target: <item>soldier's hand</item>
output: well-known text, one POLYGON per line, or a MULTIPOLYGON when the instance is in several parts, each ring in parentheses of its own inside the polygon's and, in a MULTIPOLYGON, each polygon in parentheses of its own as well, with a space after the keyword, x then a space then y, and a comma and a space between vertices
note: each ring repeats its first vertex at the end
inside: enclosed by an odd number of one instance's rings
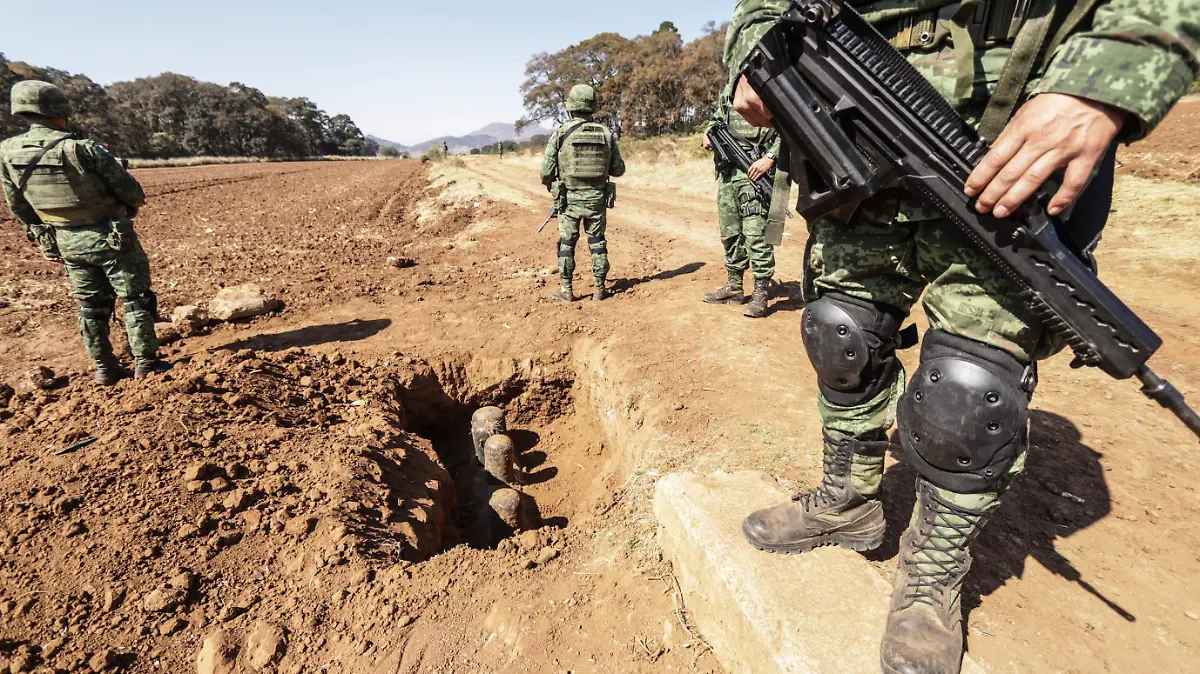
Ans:
POLYGON ((1038 189, 1055 171, 1066 168, 1063 183, 1048 205, 1050 215, 1058 215, 1070 206, 1087 184, 1097 163, 1105 154, 1124 124, 1126 113, 1110 106, 1065 94, 1046 93, 1035 96, 1023 105, 967 180, 964 192, 971 197, 977 197, 976 210, 981 213, 993 212, 999 218, 1007 217, 1038 189))
POLYGON ((750 180, 754 181, 766 175, 771 171, 775 164, 775 160, 769 157, 764 156, 753 163, 749 168, 747 173, 750 180))
POLYGON ((702 137, 702 146, 704 150, 711 151, 712 149, 712 142, 710 138, 706 133, 702 137))
POLYGON ((762 127, 771 127, 772 116, 757 93, 744 77, 740 77, 735 90, 734 101, 734 108, 746 121, 755 126, 762 127))

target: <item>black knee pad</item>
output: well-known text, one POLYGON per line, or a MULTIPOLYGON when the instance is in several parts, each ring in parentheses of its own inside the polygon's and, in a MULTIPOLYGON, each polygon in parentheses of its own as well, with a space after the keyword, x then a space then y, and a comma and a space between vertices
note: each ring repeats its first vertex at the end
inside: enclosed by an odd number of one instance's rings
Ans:
POLYGON ((802 320, 802 335, 805 348, 816 372, 823 397, 832 404, 845 407, 864 403, 892 384, 900 366, 895 350, 903 345, 899 328, 905 313, 897 307, 857 299, 838 293, 828 293, 806 306, 802 320))
POLYGON ((103 297, 79 301, 79 314, 80 318, 105 322, 110 320, 115 310, 116 297, 103 297))
POLYGON ((588 240, 590 252, 593 254, 607 254, 606 240, 604 236, 597 237, 593 237, 589 235, 588 240))
POLYGON ((573 258, 577 239, 560 239, 558 243, 558 257, 563 258, 573 258))
POLYGON ((144 310, 148 312, 157 320, 158 316, 158 302, 156 294, 152 291, 147 291, 143 293, 129 298, 122 298, 123 306, 126 312, 144 310))
POLYGON ((936 486, 960 493, 976 493, 996 489, 1027 443, 1029 404, 1036 385, 1036 366, 1023 364, 1008 353, 982 343, 937 331, 929 331, 922 347, 921 364, 898 405, 898 432, 909 462, 920 475, 936 486))

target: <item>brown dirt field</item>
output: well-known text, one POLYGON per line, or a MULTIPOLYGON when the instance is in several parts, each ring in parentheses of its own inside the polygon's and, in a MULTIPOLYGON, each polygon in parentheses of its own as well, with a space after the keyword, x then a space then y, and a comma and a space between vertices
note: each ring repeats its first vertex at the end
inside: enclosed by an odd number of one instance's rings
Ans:
MULTIPOLYGON (((255 281, 287 302, 283 312, 186 337, 165 349, 180 365, 167 376, 99 392, 89 385, 66 282, 57 266, 42 260, 7 221, 0 230, 0 371, 18 392, 0 419, 0 658, 72 672, 110 664, 135 672, 192 671, 204 640, 220 628, 243 669, 264 661, 267 672, 720 672, 720 665, 691 634, 656 545, 649 501, 655 478, 673 470, 763 469, 802 489, 820 477, 815 380, 798 344, 801 222, 779 251, 781 283, 772 315, 758 322, 698 299, 723 279, 712 194, 677 180, 706 174, 703 165, 631 167, 609 225, 616 295, 605 303, 553 304, 555 233, 536 234, 545 198, 531 159, 483 157, 428 166, 402 161, 225 166, 137 171, 152 198, 138 222, 165 308, 206 299, 222 286, 255 281), (480 506, 470 479, 466 418, 475 406, 503 404, 518 443, 527 489, 548 526, 490 549, 477 527, 480 506), (35 364, 49 365, 62 379, 55 389, 32 390, 22 373, 35 364), (100 440, 68 455, 57 451, 92 435, 100 440), (413 257, 416 267, 395 269, 388 256, 413 257), (558 556, 526 568, 547 547, 558 556)), ((1200 655, 1200 540, 1191 524, 1200 513, 1194 438, 1126 383, 1070 368, 1061 356, 1045 364, 1035 407, 1030 465, 980 539, 967 589, 969 651, 990 671, 1185 671, 1200 655)), ((1123 175, 1101 254, 1103 276, 1166 340, 1157 369, 1200 400, 1200 266, 1200 187, 1123 175)), ((870 559, 890 576, 900 529, 911 508, 913 473, 892 457, 884 484, 891 535, 870 559)))
POLYGON ((1200 134, 1196 131, 1200 126, 1200 96, 1188 96, 1173 108, 1168 117, 1150 137, 1142 141, 1121 149, 1118 154, 1119 160, 1123 163, 1122 172, 1153 179, 1181 181, 1191 183, 1200 182, 1200 164, 1196 161, 1200 154, 1200 134))

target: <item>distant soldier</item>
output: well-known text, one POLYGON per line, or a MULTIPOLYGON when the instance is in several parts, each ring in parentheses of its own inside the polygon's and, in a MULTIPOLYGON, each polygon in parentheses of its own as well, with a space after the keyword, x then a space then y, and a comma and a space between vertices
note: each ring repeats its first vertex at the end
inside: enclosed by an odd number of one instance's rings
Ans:
MULTIPOLYGON (((754 279, 754 289, 749 303, 742 314, 756 319, 767 315, 768 292, 775 270, 774 247, 766 242, 765 233, 770 204, 756 193, 752 181, 770 174, 774 167, 780 144, 778 134, 773 130, 754 127, 732 109, 732 91, 722 96, 712 121, 726 123, 740 145, 747 151, 757 150, 761 157, 750 167, 749 174, 734 166, 726 167, 718 176, 718 207, 719 227, 728 278, 727 284, 701 297, 705 303, 740 304, 744 301, 743 274, 749 268, 754 279)), ((702 141, 705 149, 711 150, 711 142, 706 134, 702 141)))
POLYGON ((128 374, 116 360, 109 338, 109 326, 118 296, 123 301, 126 332, 135 361, 135 375, 138 379, 171 366, 158 359, 156 334, 157 298, 151 289, 150 264, 134 230, 132 219, 146 200, 140 184, 105 147, 66 130, 71 107, 64 93, 54 85, 38 81, 20 81, 11 90, 11 114, 24 118, 32 126, 27 133, 0 142, 0 179, 7 204, 31 241, 35 241, 48 259, 63 261, 80 306, 78 322, 85 348, 96 364, 96 383, 110 386, 128 374))
POLYGON ((504 144, 502 140, 497 143, 497 151, 501 159, 504 155, 504 144))
POLYGON ((623 176, 626 167, 611 131, 606 125, 592 121, 597 105, 595 89, 586 85, 575 85, 569 93, 565 107, 573 118, 553 133, 548 141, 540 177, 559 205, 558 213, 559 231, 558 256, 561 286, 553 295, 555 300, 574 301, 573 280, 575 265, 574 255, 581 228, 587 233, 595 280, 594 301, 607 298, 606 278, 610 268, 605 237, 607 209, 615 205, 615 186, 608 178, 623 176))
POLYGON ((449 150, 448 145, 446 141, 443 141, 443 156, 449 156, 449 150))

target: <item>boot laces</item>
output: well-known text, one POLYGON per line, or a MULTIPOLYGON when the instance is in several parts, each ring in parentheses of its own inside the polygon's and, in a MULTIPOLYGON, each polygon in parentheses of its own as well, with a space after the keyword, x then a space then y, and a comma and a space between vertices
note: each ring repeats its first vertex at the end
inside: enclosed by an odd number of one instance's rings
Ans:
POLYGON ((910 603, 920 602, 935 607, 941 607, 946 592, 957 584, 969 561, 968 547, 979 529, 987 513, 962 509, 941 501, 931 494, 922 496, 929 499, 928 508, 920 507, 918 530, 918 535, 912 544, 912 555, 901 560, 909 570, 905 598, 910 603))
POLYGON ((791 500, 801 503, 804 510, 808 511, 831 504, 838 498, 841 487, 837 480, 844 479, 844 473, 848 468, 847 456, 848 450, 845 444, 836 444, 826 441, 823 457, 823 478, 818 486, 806 492, 794 494, 791 500))

